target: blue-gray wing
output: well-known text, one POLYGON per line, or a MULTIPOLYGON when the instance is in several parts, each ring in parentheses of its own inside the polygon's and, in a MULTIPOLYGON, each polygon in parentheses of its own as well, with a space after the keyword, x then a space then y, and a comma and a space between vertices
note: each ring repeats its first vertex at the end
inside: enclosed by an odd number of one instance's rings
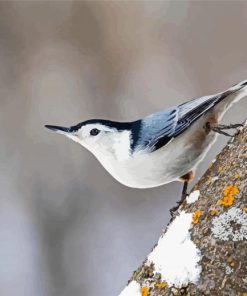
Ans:
POLYGON ((141 122, 140 131, 138 137, 138 141, 136 142, 137 150, 143 150, 154 151, 165 145, 174 137, 175 129, 177 125, 178 119, 178 108, 171 108, 169 109, 152 114, 144 118, 141 122))
POLYGON ((195 121, 212 108, 218 103, 226 97, 231 94, 237 91, 246 85, 246 80, 245 82, 237 85, 231 88, 224 92, 214 95, 201 97, 187 102, 179 105, 173 108, 168 109, 160 112, 155 113, 146 117, 141 120, 141 124, 139 136, 136 145, 137 149, 142 150, 147 150, 152 152, 168 144, 171 140, 179 135, 189 128, 195 121))

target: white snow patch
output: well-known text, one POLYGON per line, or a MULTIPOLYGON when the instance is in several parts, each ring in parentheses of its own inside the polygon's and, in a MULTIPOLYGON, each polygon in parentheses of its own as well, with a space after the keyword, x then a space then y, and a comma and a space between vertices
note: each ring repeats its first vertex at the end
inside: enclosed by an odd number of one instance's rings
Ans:
POLYGON ((247 238, 247 213, 246 213, 239 208, 235 207, 232 207, 231 209, 217 217, 215 217, 212 223, 213 224, 212 229, 214 236, 222 240, 226 241, 230 240, 235 241, 246 240, 247 238), (234 229, 234 225, 236 225, 238 229, 234 229))
POLYGON ((191 204, 198 200, 198 199, 200 195, 200 191, 198 190, 196 190, 190 193, 190 195, 186 198, 186 202, 189 204, 191 204))
POLYGON ((135 281, 131 281, 119 295, 120 296, 141 296, 141 287, 139 283, 135 281))
POLYGON ((148 263, 154 263, 155 271, 160 273, 163 281, 167 282, 168 286, 175 286, 179 288, 188 282, 196 283, 199 278, 201 267, 198 263, 201 258, 201 253, 200 251, 191 239, 189 230, 191 226, 192 218, 193 213, 186 213, 182 211, 179 216, 175 219, 169 227, 166 233, 159 239, 158 244, 148 256, 148 263))

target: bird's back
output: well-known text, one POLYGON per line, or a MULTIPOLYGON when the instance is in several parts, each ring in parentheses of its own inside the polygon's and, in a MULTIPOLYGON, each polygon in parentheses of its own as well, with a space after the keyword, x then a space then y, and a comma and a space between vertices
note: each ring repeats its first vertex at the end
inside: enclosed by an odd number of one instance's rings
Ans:
POLYGON ((168 144, 173 139, 177 137, 184 132, 203 115, 209 112, 218 104, 222 103, 223 106, 222 111, 225 109, 225 105, 227 105, 236 99, 241 89, 246 89, 247 81, 237 84, 225 91, 217 94, 197 98, 168 109, 154 113, 142 119, 140 124, 139 135, 135 139, 134 144, 132 148, 139 150, 147 150, 152 152, 168 144))
POLYGON ((183 175, 194 169, 204 157, 216 138, 215 132, 205 130, 205 124, 210 121, 217 122, 218 113, 224 113, 227 106, 238 97, 245 96, 244 92, 238 92, 247 85, 247 81, 244 82, 236 85, 224 92, 215 95, 202 97, 150 115, 138 121, 133 122, 132 125, 132 144, 130 157, 121 162, 115 159, 110 162, 110 167, 106 168, 118 181, 130 187, 143 188, 155 187, 178 179, 183 175))

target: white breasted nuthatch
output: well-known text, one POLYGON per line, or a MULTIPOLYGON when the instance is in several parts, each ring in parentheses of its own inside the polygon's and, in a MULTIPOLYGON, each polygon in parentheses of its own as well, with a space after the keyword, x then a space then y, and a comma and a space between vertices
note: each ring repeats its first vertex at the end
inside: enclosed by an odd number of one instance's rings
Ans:
POLYGON ((230 107, 232 103, 242 98, 247 95, 247 80, 237 84, 225 91, 212 95, 194 99, 179 105, 150 115, 141 119, 131 122, 119 122, 107 120, 95 119, 85 121, 68 128, 50 125, 46 125, 46 127, 79 143, 93 153, 106 170, 117 180, 121 183, 129 187, 140 188, 147 188, 159 186, 177 180, 183 181, 185 185, 182 193, 185 193, 188 181, 192 178, 193 172, 198 164, 203 158, 216 138, 216 132, 228 135, 224 130, 241 126, 237 125, 222 126, 218 124, 226 110, 230 107))

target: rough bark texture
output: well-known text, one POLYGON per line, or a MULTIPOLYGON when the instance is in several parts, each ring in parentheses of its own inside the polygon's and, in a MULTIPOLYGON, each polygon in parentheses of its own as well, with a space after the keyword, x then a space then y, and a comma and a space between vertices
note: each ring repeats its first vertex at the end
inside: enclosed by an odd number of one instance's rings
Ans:
MULTIPOLYGON (((184 202, 177 211, 173 220, 177 217, 182 210, 188 213, 196 213, 193 217, 192 228, 190 229, 191 239, 196 245, 201 253, 201 259, 199 263, 201 267, 201 272, 198 280, 195 284, 188 283, 179 288, 173 286, 169 286, 166 282, 161 280, 161 274, 155 271, 154 265, 147 262, 147 259, 133 274, 130 281, 134 281, 140 284, 140 295, 144 296, 159 295, 202 295, 247 296, 247 213, 247 126, 245 126, 234 138, 230 140, 226 146, 213 162, 198 183, 193 187, 192 192, 199 189, 200 193, 198 200, 191 204, 184 202), (229 220, 224 219, 229 213, 230 210, 234 212, 236 217, 229 220)), ((163 236, 169 228, 165 228, 163 236)))

